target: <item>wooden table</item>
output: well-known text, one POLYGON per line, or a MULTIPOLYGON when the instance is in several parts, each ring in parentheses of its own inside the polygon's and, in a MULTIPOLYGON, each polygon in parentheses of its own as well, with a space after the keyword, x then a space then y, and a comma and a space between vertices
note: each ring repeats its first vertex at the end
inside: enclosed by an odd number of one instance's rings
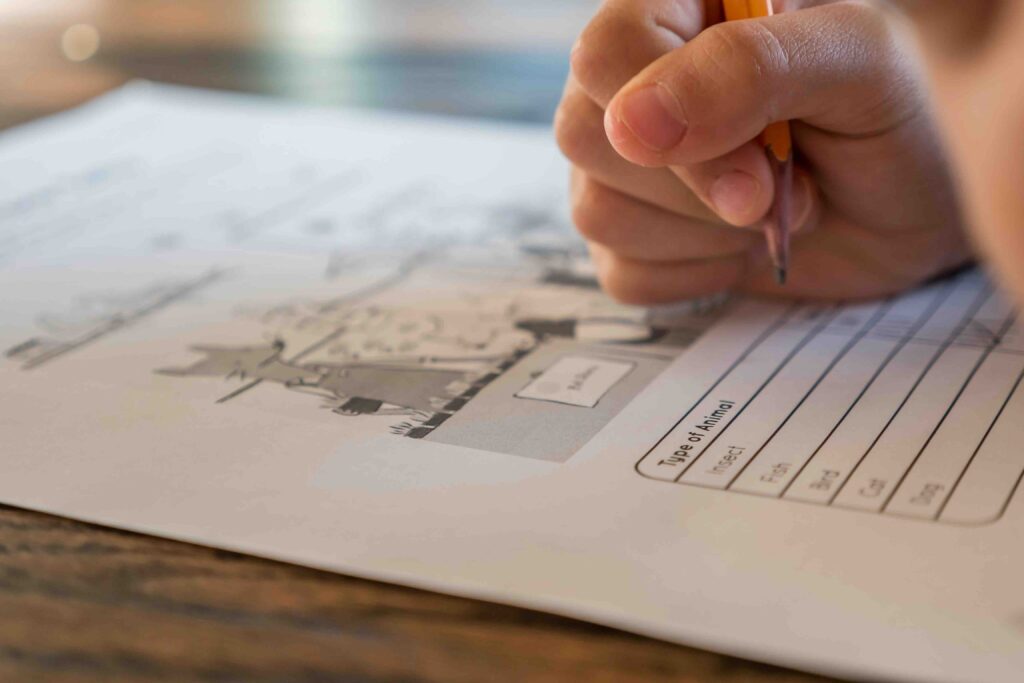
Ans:
MULTIPOLYGON (((408 681, 700 681, 802 683, 824 679, 651 640, 569 619, 357 579, 89 525, 0 506, 0 681, 209 681, 226 682, 403 680, 408 681)), ((305 100, 536 120, 547 118, 558 99, 568 44, 592 8, 591 0, 443 0, 409 3, 398 0, 105 0, 10 0, 0 3, 0 128, 74 105, 134 77, 266 93, 305 100), (100 50, 80 63, 66 58, 89 53, 90 28, 65 32, 76 23, 98 30, 100 50), (459 30, 440 30, 440 14, 456 8, 462 20, 459 30), (440 83, 446 96, 434 98, 440 83)))

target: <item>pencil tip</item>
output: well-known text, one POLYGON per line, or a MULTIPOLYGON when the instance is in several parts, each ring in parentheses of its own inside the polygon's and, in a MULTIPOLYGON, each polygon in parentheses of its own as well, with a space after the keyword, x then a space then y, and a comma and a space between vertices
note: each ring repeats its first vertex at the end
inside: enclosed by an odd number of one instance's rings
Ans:
POLYGON ((781 266, 775 267, 775 277, 776 281, 780 286, 785 285, 787 281, 787 277, 788 273, 786 268, 781 266))

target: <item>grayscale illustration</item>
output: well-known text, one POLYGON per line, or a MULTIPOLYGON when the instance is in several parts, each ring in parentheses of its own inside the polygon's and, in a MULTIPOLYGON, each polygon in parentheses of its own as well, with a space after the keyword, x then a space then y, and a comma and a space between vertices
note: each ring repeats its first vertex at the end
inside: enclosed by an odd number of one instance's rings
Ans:
POLYGON ((102 339, 182 300, 222 280, 227 272, 222 270, 211 270, 191 279, 163 281, 130 291, 95 293, 77 297, 67 311, 59 314, 40 315, 37 321, 38 334, 6 350, 4 356, 14 362, 19 363, 24 370, 34 369, 102 339))
POLYGON ((284 359, 285 343, 280 341, 267 346, 245 347, 194 346, 191 350, 204 357, 189 367, 158 370, 162 374, 181 377, 211 377, 275 383, 294 390, 321 397, 337 413, 343 415, 377 414, 408 415, 426 414, 439 409, 455 395, 449 388, 466 378, 466 372, 408 364, 358 363, 343 364, 290 362, 284 359))
POLYGON ((253 306, 238 310, 239 323, 263 331, 249 345, 219 344, 211 338, 187 349, 194 360, 156 370, 167 377, 228 381, 233 387, 210 399, 220 404, 240 400, 250 391, 289 391, 309 395, 311 408, 328 409, 336 418, 386 418, 379 428, 399 436, 554 461, 566 460, 630 401, 717 318, 720 306, 691 304, 670 310, 650 311, 616 305, 601 294, 582 268, 576 267, 572 250, 550 248, 517 254, 512 261, 483 264, 479 253, 466 260, 454 252, 431 259, 419 254, 400 261, 390 276, 333 299, 288 301, 265 307, 253 306))
MULTIPOLYGON (((405 187, 347 218, 313 211, 299 227, 305 239, 267 231, 260 239, 289 241, 302 256, 290 277, 294 292, 317 291, 307 298, 290 294, 268 302, 266 290, 253 290, 253 300, 241 299, 218 332, 183 340, 180 355, 152 369, 161 377, 208 383, 211 405, 249 405, 254 394, 273 410, 274 396, 290 396, 288 411, 308 406, 310 419, 333 421, 341 431, 375 432, 551 461, 564 461, 606 424, 717 319, 721 302, 695 302, 669 309, 645 310, 617 305, 602 294, 586 252, 572 230, 558 196, 468 201, 448 197, 426 186, 405 187)), ((70 312, 38 319, 39 334, 7 350, 6 357, 28 371, 97 341, 219 281, 227 271, 213 270, 200 276, 78 298, 70 312)), ((256 267, 277 268, 272 258, 256 267)))

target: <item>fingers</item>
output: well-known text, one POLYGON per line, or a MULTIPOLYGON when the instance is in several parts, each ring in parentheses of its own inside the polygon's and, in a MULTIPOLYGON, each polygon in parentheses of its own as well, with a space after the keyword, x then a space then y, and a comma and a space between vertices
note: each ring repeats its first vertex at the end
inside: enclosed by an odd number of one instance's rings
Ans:
POLYGON ((964 265, 970 258, 971 251, 962 233, 954 228, 936 230, 933 226, 901 233, 899 239, 849 220, 834 218, 826 228, 793 241, 792 266, 787 284, 781 288, 774 281, 767 255, 754 251, 741 289, 762 295, 773 295, 812 300, 840 300, 873 299, 895 294, 925 281, 936 274, 964 265))
POLYGON ((577 170, 573 172, 571 197, 574 223, 584 238, 601 246, 623 258, 655 262, 688 261, 719 258, 741 254, 760 243, 760 236, 752 232, 735 230, 680 216, 637 200, 600 183, 577 170))
POLYGON ((737 149, 719 158, 693 165, 672 167, 673 172, 713 211, 724 221, 735 226, 751 226, 763 219, 771 208, 775 192, 774 179, 763 147, 755 142, 748 142, 737 149))
POLYGON ((589 97, 603 109, 619 89, 650 63, 696 36, 705 25, 705 4, 720 4, 713 0, 608 0, 584 30, 573 49, 571 60, 572 74, 589 97))
POLYGON ((605 120, 606 131, 615 149, 629 161, 646 166, 689 165, 720 157, 755 138, 771 121, 797 119, 840 135, 861 137, 887 130, 920 110, 922 99, 918 86, 906 74, 914 74, 906 56, 878 11, 862 3, 837 3, 750 21, 731 22, 713 26, 688 43, 657 60, 629 82, 609 103, 605 120))
POLYGON ((665 303, 705 296, 735 287, 743 278, 749 252, 760 244, 761 238, 757 234, 705 223, 677 215, 639 201, 593 180, 578 170, 574 170, 572 182, 573 219, 581 233, 586 239, 602 285, 608 294, 624 303, 646 305, 665 303))
MULTIPOLYGON (((587 94, 603 109, 620 89, 641 70, 660 57, 693 39, 704 29, 722 21, 722 0, 607 0, 584 30, 574 46, 571 61, 573 74, 587 94)), ((780 9, 790 11, 832 0, 786 0, 780 9)))
POLYGON ((579 87, 571 77, 555 118, 555 136, 562 151, 574 165, 605 185, 671 212, 707 221, 717 221, 715 214, 667 169, 644 169, 623 159, 611 146, 604 132, 602 111, 579 87))
POLYGON ((746 265, 746 257, 740 255, 700 261, 656 262, 637 260, 621 256, 596 243, 589 243, 588 246, 602 286, 610 296, 623 303, 637 305, 655 305, 702 297, 732 289, 742 280, 746 265))
MULTIPOLYGON (((675 167, 670 170, 641 168, 623 159, 611 146, 604 133, 601 110, 570 80, 555 120, 556 138, 563 152, 577 168, 604 185, 664 210, 703 221, 717 223, 721 219, 736 226, 754 226, 768 211, 774 196, 773 180, 762 148, 757 143, 748 143, 720 158, 688 167, 675 167)), ((810 213, 808 204, 818 198, 808 185, 797 184, 793 199, 795 218, 810 213)))
MULTIPOLYGON (((805 204, 799 218, 802 228, 794 237, 801 257, 811 261, 813 267, 802 271, 796 286, 780 290, 774 282, 773 271, 760 234, 752 231, 741 231, 683 217, 644 203, 605 186, 575 169, 572 178, 573 219, 582 235, 586 238, 603 286, 610 295, 626 303, 650 305, 709 295, 742 285, 753 291, 785 296, 822 297, 823 283, 841 282, 842 278, 818 272, 813 263, 826 263, 838 269, 846 262, 836 264, 835 259, 821 259, 816 252, 824 249, 820 240, 804 241, 816 235, 803 236, 818 222, 820 202, 812 201, 805 204)), ((804 173, 796 181, 810 193, 813 183, 804 173)), ((859 270, 846 266, 852 279, 859 270)))
POLYGON ((749 143, 721 158, 688 167, 673 167, 670 172, 660 169, 646 169, 626 161, 613 149, 604 131, 602 111, 582 90, 571 76, 555 118, 556 139, 563 152, 574 164, 604 184, 666 210, 707 221, 723 221, 736 226, 750 226, 762 218, 769 209, 774 195, 773 181, 763 148, 755 143, 749 143))
MULTIPOLYGON (((765 150, 759 143, 751 142, 724 157, 686 167, 672 167, 673 172, 684 180, 694 193, 725 221, 737 227, 760 228, 774 201, 776 194, 774 179, 767 165, 765 150)), ((789 227, 794 235, 814 229, 822 209, 822 199, 815 180, 799 166, 795 171, 790 197, 792 223, 789 227)))
POLYGON ((625 162, 611 147, 603 128, 603 108, 617 91, 637 73, 656 59, 699 33, 705 25, 720 20, 721 0, 610 0, 601 9, 577 42, 573 52, 573 74, 570 78, 556 120, 557 137, 566 157, 606 184, 660 206, 706 220, 714 219, 716 211, 722 220, 737 226, 749 226, 762 218, 770 206, 773 188, 767 161, 752 148, 741 150, 704 168, 672 169, 694 192, 689 192, 664 174, 657 178, 625 162))

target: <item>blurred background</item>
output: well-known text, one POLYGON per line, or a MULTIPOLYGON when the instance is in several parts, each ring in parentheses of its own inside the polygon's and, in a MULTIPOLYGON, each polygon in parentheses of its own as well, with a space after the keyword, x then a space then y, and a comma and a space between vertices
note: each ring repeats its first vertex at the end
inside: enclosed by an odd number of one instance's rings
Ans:
POLYGON ((535 122, 549 122, 561 93, 570 46, 600 0, 0 0, 0 127, 7 127, 81 102, 133 78, 259 93, 313 103, 364 106, 535 122))

